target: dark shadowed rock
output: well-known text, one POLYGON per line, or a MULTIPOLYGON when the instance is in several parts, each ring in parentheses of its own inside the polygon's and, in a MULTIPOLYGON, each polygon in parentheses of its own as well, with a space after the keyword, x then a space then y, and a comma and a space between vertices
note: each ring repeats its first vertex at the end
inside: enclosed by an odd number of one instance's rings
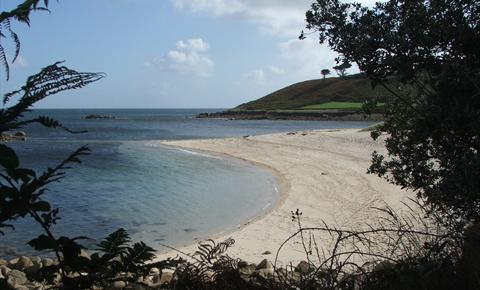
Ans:
POLYGON ((106 289, 107 290, 120 290, 124 288, 125 286, 126 288, 126 282, 122 281, 115 281, 111 283, 106 289))
POLYGON ((257 265, 256 270, 265 269, 273 269, 273 265, 269 260, 265 259, 264 259, 257 265))
POLYGON ((296 266, 295 271, 304 274, 308 274, 313 271, 315 270, 315 266, 305 261, 302 261, 296 266))
POLYGON ((248 266, 249 265, 248 262, 241 260, 240 260, 237 265, 238 268, 243 268, 248 266))

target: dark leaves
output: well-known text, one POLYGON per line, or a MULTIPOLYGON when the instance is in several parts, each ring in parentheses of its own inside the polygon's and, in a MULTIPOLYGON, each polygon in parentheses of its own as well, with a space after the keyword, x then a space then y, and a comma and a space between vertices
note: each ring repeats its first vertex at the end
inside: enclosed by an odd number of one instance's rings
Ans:
POLYGON ((385 124, 371 135, 375 139, 384 134, 387 154, 374 154, 370 172, 385 177, 390 182, 418 193, 435 211, 445 214, 445 222, 459 220, 460 224, 468 220, 480 219, 480 120, 480 23, 478 19, 480 2, 472 0, 460 1, 386 1, 371 7, 363 7, 359 4, 343 3, 337 0, 318 0, 307 13, 307 28, 318 32, 320 42, 325 42, 335 51, 340 54, 339 63, 354 62, 372 81, 372 85, 381 85, 395 97, 387 102, 385 124))
POLYGON ((51 209, 51 207, 49 203, 45 201, 39 201, 31 205, 31 209, 34 211, 39 212, 49 212, 51 209))
POLYGON ((83 73, 72 70, 60 65, 63 62, 58 62, 42 69, 39 73, 29 77, 26 83, 21 89, 5 94, 3 99, 4 105, 12 98, 18 96, 20 97, 19 101, 14 105, 5 109, 0 109, 0 133, 11 130, 17 129, 31 123, 37 123, 52 128, 61 128, 73 133, 80 133, 85 131, 73 131, 65 127, 59 122, 48 117, 43 116, 28 120, 20 120, 24 113, 29 110, 34 104, 50 95, 58 93, 63 91, 81 88, 104 77, 103 73, 83 73))
POLYGON ((145 263, 145 262, 154 258, 155 256, 155 250, 142 242, 136 242, 133 246, 126 249, 126 253, 122 259, 122 261, 126 268, 134 268, 145 263))
POLYGON ((98 249, 103 252, 107 254, 115 256, 119 256, 124 255, 127 248, 128 243, 130 242, 130 238, 125 229, 121 228, 108 236, 98 245, 98 249))
POLYGON ((38 251, 49 250, 53 250, 56 248, 57 244, 56 240, 51 238, 45 234, 41 234, 41 235, 34 239, 33 239, 27 243, 29 245, 38 251))
POLYGON ((48 1, 43 1, 44 7, 39 6, 40 0, 26 0, 14 9, 10 11, 5 11, 0 13, 0 64, 4 66, 6 73, 6 79, 9 80, 9 66, 4 47, 2 45, 2 38, 7 38, 6 33, 9 35, 15 46, 15 50, 12 62, 13 64, 19 55, 20 49, 20 41, 18 35, 12 30, 11 25, 11 20, 14 19, 20 22, 22 22, 28 25, 30 24, 30 15, 31 11, 39 10, 40 11, 48 11, 48 1))
POLYGON ((19 161, 17 156, 14 150, 7 146, 3 144, 0 144, 0 166, 1 166, 6 169, 12 170, 18 167, 19 165, 19 161))

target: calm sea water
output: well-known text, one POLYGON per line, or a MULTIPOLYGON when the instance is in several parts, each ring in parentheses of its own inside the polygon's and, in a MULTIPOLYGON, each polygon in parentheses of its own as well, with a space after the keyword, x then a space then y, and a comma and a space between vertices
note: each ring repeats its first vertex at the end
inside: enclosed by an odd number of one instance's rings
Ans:
MULTIPOLYGON (((155 140, 227 137, 324 128, 359 128, 367 126, 372 122, 275 121, 263 120, 248 121, 234 120, 194 119, 195 114, 218 110, 192 109, 90 110, 36 110, 29 115, 45 115, 54 117, 73 130, 87 130, 87 133, 73 135, 64 131, 32 126, 25 129, 28 135, 28 142, 13 142, 9 144, 17 150, 23 166, 40 170, 54 166, 79 146, 88 145, 92 151, 91 155, 83 158, 83 163, 74 167, 61 182, 52 185, 44 198, 60 209, 61 219, 54 228, 56 235, 87 236, 93 240, 85 242, 91 246, 119 227, 126 228, 134 240, 141 240, 159 250, 163 250, 161 243, 178 246, 235 228, 275 204, 278 194, 275 177, 268 171, 234 159, 225 159, 159 145, 155 140), (89 114, 114 115, 116 119, 102 120, 88 120, 81 118, 89 114)), ((28 219, 20 219, 13 224, 17 228, 0 237, 0 257, 35 253, 25 244, 35 235, 40 233, 39 227, 28 219)))

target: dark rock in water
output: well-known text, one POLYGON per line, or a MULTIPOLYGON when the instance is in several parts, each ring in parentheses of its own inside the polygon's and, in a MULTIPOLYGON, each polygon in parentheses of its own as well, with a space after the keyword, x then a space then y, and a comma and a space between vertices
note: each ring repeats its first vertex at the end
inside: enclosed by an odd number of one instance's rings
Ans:
POLYGON ((85 116, 84 119, 115 119, 115 117, 110 115, 101 115, 95 114, 92 114, 85 116))
POLYGON ((209 113, 201 113, 197 115, 197 118, 208 118, 209 117, 209 113))
POLYGON ((266 251, 261 254, 263 255, 269 255, 272 253, 270 251, 266 251))

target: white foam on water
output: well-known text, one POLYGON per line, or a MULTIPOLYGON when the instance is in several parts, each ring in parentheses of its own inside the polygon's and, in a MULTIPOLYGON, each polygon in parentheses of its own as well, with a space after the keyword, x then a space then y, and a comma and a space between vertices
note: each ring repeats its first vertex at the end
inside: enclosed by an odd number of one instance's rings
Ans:
POLYGON ((279 193, 279 189, 277 185, 278 184, 274 184, 274 189, 276 193, 279 193))
POLYGON ((199 156, 206 157, 210 158, 219 159, 218 157, 211 155, 189 150, 180 148, 175 148, 176 150, 189 154, 199 156))

